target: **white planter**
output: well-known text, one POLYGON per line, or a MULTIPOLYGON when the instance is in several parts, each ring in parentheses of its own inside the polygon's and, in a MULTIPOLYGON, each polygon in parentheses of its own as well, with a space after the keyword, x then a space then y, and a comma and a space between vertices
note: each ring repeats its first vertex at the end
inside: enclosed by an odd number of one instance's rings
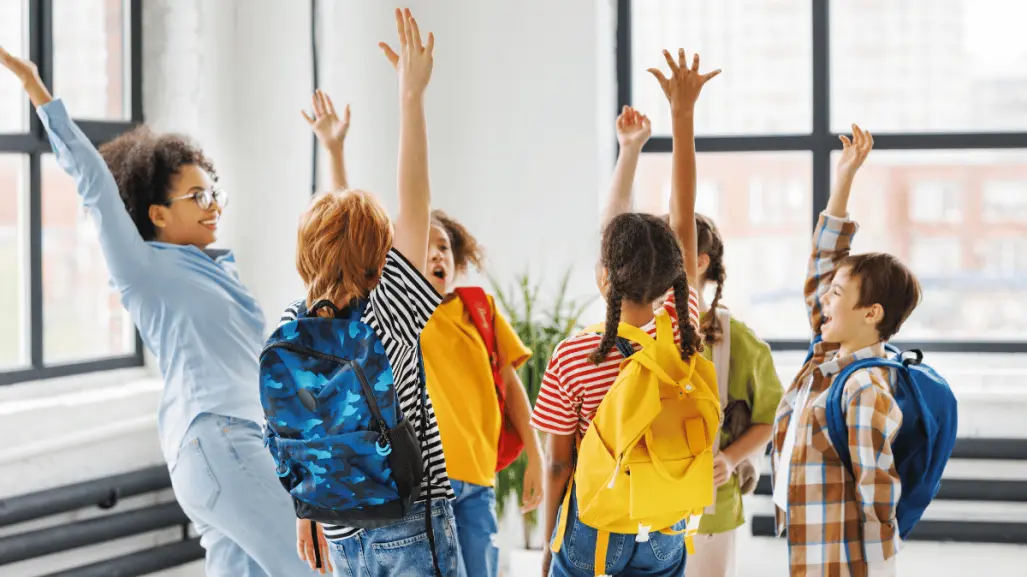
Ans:
POLYGON ((541 550, 512 549, 509 553, 509 572, 504 574, 504 577, 536 577, 541 575, 541 569, 543 554, 541 550))

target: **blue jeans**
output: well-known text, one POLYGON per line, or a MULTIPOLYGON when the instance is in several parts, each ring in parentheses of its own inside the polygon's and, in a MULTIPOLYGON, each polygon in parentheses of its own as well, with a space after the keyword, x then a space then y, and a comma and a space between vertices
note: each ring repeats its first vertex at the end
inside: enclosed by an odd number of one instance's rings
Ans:
POLYGON ((291 498, 279 482, 270 453, 263 445, 261 426, 250 421, 210 414, 198 415, 190 426, 170 472, 175 497, 201 536, 201 543, 206 551, 206 576, 211 577, 311 576, 316 574, 297 556, 296 519, 291 498))
MULTIPOLYGON (((636 543, 636 535, 610 534, 606 563, 607 575, 678 577, 684 575, 686 554, 683 535, 666 535, 655 532, 650 534, 648 542, 636 543)), ((595 554, 597 531, 578 520, 576 496, 572 495, 568 517, 569 521, 560 553, 553 553, 549 576, 554 577, 593 577, 595 573, 595 554)), ((674 526, 675 530, 682 530, 686 524, 682 522, 674 526)))
MULTIPOLYGON (((354 536, 343 540, 329 542, 329 553, 336 577, 429 577, 434 575, 431 553, 426 527, 424 503, 417 503, 409 515, 393 524, 382 528, 365 530, 354 536)), ((438 563, 444 577, 467 577, 462 568, 452 505, 448 501, 432 500, 432 521, 438 563)))
POLYGON ((493 488, 451 480, 456 497, 453 506, 462 560, 467 576, 496 577, 498 573, 498 564, 499 550, 497 545, 498 535, 498 521, 496 511, 496 496, 493 488))

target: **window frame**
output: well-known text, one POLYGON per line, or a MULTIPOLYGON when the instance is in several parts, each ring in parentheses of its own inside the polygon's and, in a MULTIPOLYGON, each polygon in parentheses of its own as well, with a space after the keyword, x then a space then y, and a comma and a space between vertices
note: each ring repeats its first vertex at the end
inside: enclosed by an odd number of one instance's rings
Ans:
MULTIPOLYGON (((830 193, 832 172, 831 153, 843 149, 837 133, 830 130, 830 0, 809 0, 812 5, 812 131, 807 134, 761 135, 697 136, 695 142, 697 152, 771 152, 794 151, 811 152, 813 169, 811 229, 826 206, 830 193)), ((905 132, 874 134, 875 150, 1027 149, 1027 132, 905 132)), ((617 0, 616 55, 617 107, 615 113, 619 113, 623 106, 632 104, 632 75, 631 0, 617 0)), ((977 353, 1027 353, 1027 341, 943 340, 895 341, 900 348, 918 348, 925 351, 977 353)), ((672 137, 653 135, 644 147, 642 153, 668 153, 672 151, 672 137)), ((776 339, 767 341, 774 350, 807 350, 810 342, 804 339, 776 339)))
MULTIPOLYGON (((144 366, 144 349, 140 334, 135 329, 134 350, 128 355, 100 357, 60 364, 45 364, 44 359, 44 337, 42 256, 42 159, 45 154, 51 154, 51 147, 46 132, 32 106, 28 104, 29 132, 0 134, 0 152, 28 156, 28 207, 29 341, 30 361, 27 366, 0 370, 0 385, 124 368, 144 366)), ((126 30, 130 36, 128 47, 129 87, 131 98, 130 121, 75 120, 78 125, 94 145, 100 145, 143 123, 142 91, 142 0, 127 0, 129 21, 126 30)), ((47 87, 53 87, 53 0, 28 0, 28 56, 37 65, 41 79, 47 87)))

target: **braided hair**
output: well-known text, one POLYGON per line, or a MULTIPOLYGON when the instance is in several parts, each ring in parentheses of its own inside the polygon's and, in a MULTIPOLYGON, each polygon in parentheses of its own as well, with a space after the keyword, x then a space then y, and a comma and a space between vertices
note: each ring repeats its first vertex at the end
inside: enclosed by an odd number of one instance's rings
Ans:
POLYGON ((724 245, 722 236, 712 219, 704 215, 696 214, 697 250, 699 255, 706 254, 709 259, 709 264, 702 280, 716 282, 716 291, 710 306, 710 312, 705 315, 702 325, 702 330, 708 343, 717 343, 723 334, 723 327, 716 311, 722 297, 726 273, 724 263, 724 245))
POLYGON ((615 346, 623 301, 648 305, 673 288, 681 340, 681 359, 687 360, 702 349, 701 335, 688 319, 688 284, 680 245, 669 225, 660 218, 652 215, 636 213, 624 213, 612 219, 604 230, 601 249, 601 264, 606 270, 608 286, 606 323, 601 342, 589 355, 589 361, 596 365, 600 364, 615 346))

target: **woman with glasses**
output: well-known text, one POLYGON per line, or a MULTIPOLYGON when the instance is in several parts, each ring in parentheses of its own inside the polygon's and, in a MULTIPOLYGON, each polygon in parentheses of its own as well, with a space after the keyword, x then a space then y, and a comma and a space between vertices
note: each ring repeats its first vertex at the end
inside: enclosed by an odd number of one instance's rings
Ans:
POLYGON ((71 119, 61 100, 52 98, 31 62, 13 57, 0 46, 0 63, 22 82, 48 134, 57 162, 75 180, 83 202, 98 230, 101 247, 114 284, 148 348, 156 356, 165 384, 158 412, 158 428, 175 495, 200 534, 205 551, 207 576, 274 575, 287 576, 313 574, 295 553, 295 517, 289 495, 280 487, 269 452, 263 447, 261 427, 263 413, 257 393, 258 355, 265 338, 264 315, 255 298, 239 280, 231 253, 206 248, 215 241, 218 223, 228 198, 216 187, 217 173, 202 151, 180 136, 155 134, 141 126, 97 150, 71 119))

